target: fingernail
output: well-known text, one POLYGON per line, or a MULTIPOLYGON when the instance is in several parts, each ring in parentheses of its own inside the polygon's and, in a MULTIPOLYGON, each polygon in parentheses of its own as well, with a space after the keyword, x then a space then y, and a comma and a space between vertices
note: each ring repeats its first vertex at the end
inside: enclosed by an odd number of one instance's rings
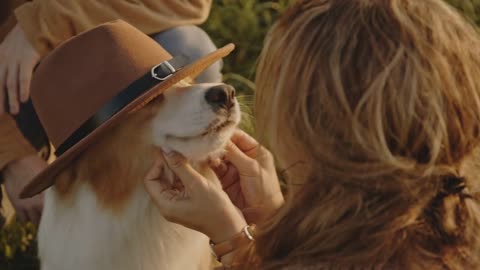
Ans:
POLYGON ((218 165, 219 170, 224 171, 226 171, 228 167, 227 167, 226 163, 222 162, 223 163, 220 163, 219 167, 218 165))
POLYGON ((214 168, 213 168, 217 175, 220 177, 225 176, 223 175, 227 172, 228 168, 227 165, 223 162, 222 163, 214 168))
POLYGON ((166 155, 170 153, 171 152, 173 152, 171 151, 173 150, 168 147, 159 147, 162 153, 166 155))
POLYGON ((217 167, 221 165, 222 161, 222 160, 218 158, 216 159, 212 159, 211 158, 210 163, 212 167, 217 167))
POLYGON ((234 151, 237 147, 235 143, 231 141, 229 141, 226 146, 225 149, 227 153, 230 151, 234 151))
POLYGON ((171 151, 166 150, 168 151, 162 150, 162 154, 166 157, 170 157, 174 156, 174 153, 176 152, 169 150, 171 151))
POLYGON ((220 171, 222 175, 222 176, 226 174, 228 170, 228 166, 226 164, 222 164, 220 167, 220 171))
POLYGON ((180 153, 179 153, 175 151, 171 150, 167 152, 166 151, 162 151, 164 156, 168 159, 175 159, 183 157, 180 153))

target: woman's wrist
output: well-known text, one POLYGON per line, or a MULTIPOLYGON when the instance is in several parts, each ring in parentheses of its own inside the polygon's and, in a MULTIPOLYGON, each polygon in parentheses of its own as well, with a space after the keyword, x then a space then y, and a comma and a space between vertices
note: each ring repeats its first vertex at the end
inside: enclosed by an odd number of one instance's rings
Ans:
POLYGON ((256 232, 256 226, 253 224, 245 226, 240 232, 238 232, 229 239, 219 243, 215 243, 211 241, 210 244, 213 252, 216 256, 218 261, 219 261, 225 266, 232 266, 235 258, 238 252, 246 251, 245 250, 254 239, 256 232))
POLYGON ((219 243, 228 240, 233 236, 241 231, 247 224, 245 219, 236 209, 232 209, 229 211, 235 211, 235 213, 225 213, 224 218, 218 228, 207 235, 214 243, 219 243))
POLYGON ((243 208, 242 213, 248 223, 260 224, 266 219, 270 217, 276 213, 278 209, 282 207, 284 203, 284 198, 281 193, 271 198, 264 204, 250 207, 243 208))
MULTIPOLYGON (((212 248, 213 250, 214 245, 224 243, 233 239, 237 235, 244 230, 247 226, 245 219, 241 218, 237 218, 230 220, 232 222, 225 223, 223 227, 210 236, 212 248)), ((234 261, 235 251, 230 251, 225 254, 217 254, 214 250, 214 254, 217 256, 217 260, 221 262, 224 265, 229 265, 234 261)))

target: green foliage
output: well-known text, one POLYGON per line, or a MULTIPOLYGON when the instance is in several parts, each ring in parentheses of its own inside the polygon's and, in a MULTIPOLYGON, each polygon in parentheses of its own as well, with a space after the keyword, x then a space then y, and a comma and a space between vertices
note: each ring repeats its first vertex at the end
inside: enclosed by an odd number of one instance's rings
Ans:
POLYGON ((459 9, 465 16, 478 25, 480 25, 480 0, 445 0, 448 2, 453 6, 459 9))
MULTIPOLYGON (((240 99, 244 113, 242 127, 249 132, 253 132, 251 112, 251 104, 254 87, 253 79, 255 72, 256 61, 262 49, 264 37, 274 22, 292 0, 214 0, 212 11, 208 21, 202 26, 210 35, 218 47, 231 42, 236 44, 236 50, 224 61, 224 77, 227 83, 234 85, 240 94, 240 99)), ((13 269, 31 270, 38 269, 38 261, 36 257, 35 228, 30 224, 24 225, 13 222, 3 228, 0 232, 0 270, 13 269)), ((480 0, 445 0, 461 11, 471 20, 480 25, 480 0)))
POLYGON ((36 235, 36 229, 34 225, 30 223, 25 224, 17 222, 13 222, 3 227, 0 233, 0 270, 13 269, 38 269, 38 263, 35 237, 36 235))
POLYGON ((236 50, 228 58, 225 62, 224 71, 225 79, 228 83, 232 84, 242 93, 251 94, 254 88, 253 79, 256 60, 263 46, 263 40, 267 32, 273 23, 292 0, 261 1, 255 0, 215 0, 209 19, 203 26, 218 46, 224 45, 231 42, 236 44, 236 50))

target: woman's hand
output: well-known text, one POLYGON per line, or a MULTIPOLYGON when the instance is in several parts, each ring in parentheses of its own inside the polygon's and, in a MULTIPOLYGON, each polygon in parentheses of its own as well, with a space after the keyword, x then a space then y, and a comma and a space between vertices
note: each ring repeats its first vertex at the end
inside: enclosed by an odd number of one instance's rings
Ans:
POLYGON ((26 184, 47 167, 47 162, 37 155, 31 155, 12 162, 7 165, 3 172, 4 184, 8 197, 16 211, 17 218, 22 221, 30 221, 35 224, 39 224, 43 208, 43 193, 37 195, 31 198, 25 199, 21 199, 19 195, 26 184))
POLYGON ((257 141, 241 130, 237 130, 226 148, 225 162, 214 169, 221 182, 224 189, 236 206, 241 209, 246 218, 248 223, 259 223, 264 218, 280 207, 284 202, 277 175, 272 154, 265 148, 259 145, 257 141))
POLYGON ((150 171, 145 180, 145 186, 147 191, 161 212, 167 220, 183 225, 191 229, 199 231, 205 234, 213 241, 217 243, 227 240, 242 230, 246 226, 246 222, 239 210, 233 205, 228 196, 222 189, 206 179, 195 170, 191 166, 184 157, 177 153, 172 152, 164 156, 164 161, 162 161, 163 154, 150 171), (178 178, 178 182, 171 184, 162 179, 162 172, 164 164, 168 166, 178 178))
POLYGON ((34 68, 40 60, 40 56, 27 39, 24 32, 18 24, 17 24, 6 37, 0 45, 0 114, 1 114, 9 110, 5 106, 5 99, 8 99, 10 113, 15 114, 19 113, 19 102, 25 102, 28 100, 30 93, 30 84, 34 68))

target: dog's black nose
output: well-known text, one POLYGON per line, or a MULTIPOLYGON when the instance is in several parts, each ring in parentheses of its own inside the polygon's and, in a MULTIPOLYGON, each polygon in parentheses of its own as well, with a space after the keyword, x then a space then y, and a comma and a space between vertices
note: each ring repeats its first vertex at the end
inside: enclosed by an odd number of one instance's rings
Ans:
POLYGON ((211 105, 214 109, 218 109, 222 108, 224 109, 228 109, 234 106, 235 90, 232 86, 228 85, 218 85, 211 88, 206 92, 205 97, 207 103, 211 105))

